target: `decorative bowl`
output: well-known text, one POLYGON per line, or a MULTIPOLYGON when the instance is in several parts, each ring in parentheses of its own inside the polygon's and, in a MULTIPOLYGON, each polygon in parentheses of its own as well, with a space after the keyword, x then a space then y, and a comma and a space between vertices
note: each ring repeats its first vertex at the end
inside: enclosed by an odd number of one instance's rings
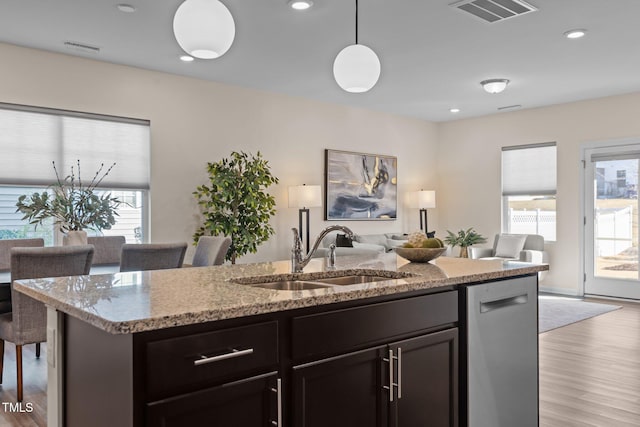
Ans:
POLYGON ((438 257, 443 254, 446 250, 446 248, 409 248, 397 247, 395 250, 397 254, 406 259, 412 262, 425 263, 438 257))

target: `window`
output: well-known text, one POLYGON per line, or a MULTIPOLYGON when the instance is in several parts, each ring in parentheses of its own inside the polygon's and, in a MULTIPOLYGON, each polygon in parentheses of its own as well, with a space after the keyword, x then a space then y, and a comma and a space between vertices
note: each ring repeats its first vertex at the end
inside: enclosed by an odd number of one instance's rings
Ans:
POLYGON ((0 239, 35 237, 44 237, 47 245, 54 244, 56 237, 51 223, 36 228, 21 220, 22 215, 16 212, 15 204, 19 195, 42 191, 57 181, 51 164, 54 160, 61 175, 65 176, 78 159, 85 173, 94 174, 103 163, 106 167, 115 162, 115 166, 99 186, 101 191, 110 192, 125 203, 118 210, 117 224, 110 230, 104 230, 103 235, 124 235, 128 242, 140 242, 146 228, 147 204, 149 185, 149 156, 150 134, 148 121, 0 103, 0 207, 0 239))
POLYGON ((551 143, 505 147, 502 148, 502 185, 503 207, 503 231, 508 233, 523 234, 540 234, 548 241, 556 241, 556 143, 551 143))

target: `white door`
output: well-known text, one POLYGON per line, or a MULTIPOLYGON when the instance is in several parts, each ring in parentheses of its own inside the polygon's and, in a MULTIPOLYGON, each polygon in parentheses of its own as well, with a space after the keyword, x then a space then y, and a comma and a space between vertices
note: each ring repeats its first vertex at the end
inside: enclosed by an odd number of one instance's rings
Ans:
POLYGON ((585 294, 640 299, 640 288, 638 266, 638 176, 640 161, 640 145, 626 145, 617 147, 607 147, 585 150, 585 264, 585 294))

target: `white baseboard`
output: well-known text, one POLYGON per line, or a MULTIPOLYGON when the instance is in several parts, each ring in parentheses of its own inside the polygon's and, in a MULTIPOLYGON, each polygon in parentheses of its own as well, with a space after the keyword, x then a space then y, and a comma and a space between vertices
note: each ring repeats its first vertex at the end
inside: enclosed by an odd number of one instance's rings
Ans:
POLYGON ((602 296, 600 295, 586 294, 585 297, 592 298, 607 300, 616 301, 628 302, 632 303, 636 303, 640 304, 640 300, 634 299, 622 298, 616 297, 602 296))
POLYGON ((563 288, 545 287, 539 286, 539 292, 555 294, 575 297, 577 296, 581 296, 579 292, 576 290, 574 290, 563 288))

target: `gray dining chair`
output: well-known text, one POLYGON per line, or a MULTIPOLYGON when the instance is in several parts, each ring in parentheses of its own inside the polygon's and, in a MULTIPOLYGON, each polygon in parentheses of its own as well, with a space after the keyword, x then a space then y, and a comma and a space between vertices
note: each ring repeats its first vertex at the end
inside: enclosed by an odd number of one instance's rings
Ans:
POLYGON ((0 240, 0 271, 10 271, 10 252, 13 247, 44 247, 44 239, 40 238, 33 238, 31 239, 8 239, 0 240))
POLYGON ((198 241, 192 263, 192 267, 200 267, 205 266, 220 265, 224 263, 227 252, 231 244, 231 237, 213 236, 201 236, 198 241))
POLYGON ((125 236, 92 236, 87 238, 88 244, 94 245, 95 251, 93 261, 93 265, 119 265, 122 247, 126 242, 125 236))
POLYGON ((180 268, 183 262, 187 247, 187 242, 183 243, 147 244, 124 244, 122 248, 120 264, 120 272, 132 271, 153 270, 180 268))
POLYGON ((6 239, 0 240, 0 273, 4 273, 0 285, 0 313, 7 313, 11 311, 11 290, 9 276, 10 278, 10 252, 13 247, 44 247, 44 239, 40 238, 31 238, 29 239, 6 239))
MULTIPOLYGON (((80 246, 71 246, 32 248, 16 247, 11 249, 11 275, 14 280, 83 275, 89 274, 94 251, 93 245, 82 245, 80 246)), ((16 348, 17 400, 23 401, 22 360, 22 345, 36 343, 36 357, 40 357, 40 343, 46 341, 46 309, 44 304, 24 294, 15 291, 12 284, 11 288, 12 302, 12 312, 0 315, 0 384, 2 380, 2 376, 4 353, 4 341, 14 342, 16 348)))

